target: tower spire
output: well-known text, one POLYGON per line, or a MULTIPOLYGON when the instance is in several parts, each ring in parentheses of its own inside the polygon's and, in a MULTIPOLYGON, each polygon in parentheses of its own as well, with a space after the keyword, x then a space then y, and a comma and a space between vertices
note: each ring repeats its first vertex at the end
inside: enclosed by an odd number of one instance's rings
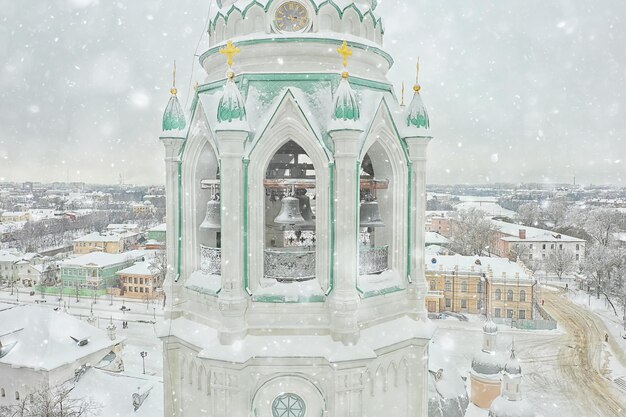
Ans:
POLYGON ((335 120, 350 121, 358 121, 360 118, 360 111, 355 91, 353 90, 348 81, 349 75, 347 70, 348 62, 348 58, 354 54, 348 45, 347 41, 344 40, 341 46, 337 49, 337 53, 342 57, 343 70, 341 80, 335 94, 334 110, 332 117, 335 120))
POLYGON ((217 116, 218 123, 231 123, 234 121, 246 122, 247 118, 246 114, 245 105, 242 95, 234 81, 235 74, 232 68, 234 61, 234 57, 242 51, 229 40, 224 48, 220 49, 218 52, 226 57, 228 69, 226 74, 227 80, 225 85, 223 94, 218 105, 217 116))
POLYGON ((172 86, 170 90, 171 96, 164 113, 162 123, 162 131, 170 131, 175 130, 182 131, 186 126, 186 122, 183 109, 177 97, 176 78, 176 61, 174 61, 172 73, 172 86))

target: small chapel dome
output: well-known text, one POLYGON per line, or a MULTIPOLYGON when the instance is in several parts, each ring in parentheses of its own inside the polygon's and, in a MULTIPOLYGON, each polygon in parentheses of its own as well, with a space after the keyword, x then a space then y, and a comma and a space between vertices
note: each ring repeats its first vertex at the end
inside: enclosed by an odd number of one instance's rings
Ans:
POLYGON ((430 122, 427 110, 420 95, 421 87, 419 84, 419 61, 417 67, 417 79, 413 89, 414 89, 414 96, 409 106, 406 111, 406 122, 408 127, 422 128, 426 129, 430 129, 430 122))
POLYGON ((522 372, 520 363, 519 362, 515 355, 515 351, 514 348, 511 352, 511 356, 510 357, 505 364, 504 368, 504 372, 510 375, 521 375, 522 372))
POLYGON ((497 353, 493 352, 487 352, 480 350, 473 358, 471 368, 474 373, 485 376, 489 376, 498 377, 502 369, 502 364, 501 357, 497 353))
POLYGON ((177 91, 174 87, 171 90, 171 96, 163 115, 162 125, 162 129, 164 132, 173 131, 180 131, 184 130, 186 126, 186 122, 184 112, 180 103, 177 96, 177 91))
POLYGON ((483 327, 483 333, 490 334, 497 334, 498 330, 498 328, 491 318, 488 318, 483 327))

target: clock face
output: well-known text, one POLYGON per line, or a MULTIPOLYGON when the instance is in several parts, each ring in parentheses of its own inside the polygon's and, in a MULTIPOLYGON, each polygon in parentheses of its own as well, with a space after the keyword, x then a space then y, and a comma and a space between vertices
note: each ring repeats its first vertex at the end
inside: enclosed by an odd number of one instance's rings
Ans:
POLYGON ((287 1, 278 7, 275 14, 275 21, 274 25, 279 32, 300 32, 305 30, 309 25, 308 9, 302 4, 296 1, 287 1))

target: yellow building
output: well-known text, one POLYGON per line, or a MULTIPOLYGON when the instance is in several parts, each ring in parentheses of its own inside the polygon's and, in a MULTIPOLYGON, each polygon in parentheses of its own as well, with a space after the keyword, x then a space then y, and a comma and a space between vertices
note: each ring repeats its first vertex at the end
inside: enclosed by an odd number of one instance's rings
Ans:
POLYGON ((139 262, 130 267, 117 272, 117 274, 120 278, 121 287, 123 288, 123 296, 130 298, 145 299, 145 300, 157 298, 159 292, 157 290, 159 284, 157 281, 158 271, 150 266, 149 261, 139 262))
POLYGON ((138 233, 102 233, 94 232, 73 241, 73 250, 75 254, 87 254, 98 251, 112 254, 121 253, 129 249, 129 248, 138 239, 138 233))
POLYGON ((0 222, 2 223, 13 222, 21 222, 30 221, 32 218, 30 213, 28 212, 3 212, 0 216, 0 222))
POLYGON ((449 312, 476 314, 489 314, 495 319, 533 319, 533 309, 535 282, 531 272, 521 263, 512 262, 505 258, 466 256, 457 255, 449 256, 434 255, 427 257, 426 274, 429 290, 426 302, 430 313, 449 312))

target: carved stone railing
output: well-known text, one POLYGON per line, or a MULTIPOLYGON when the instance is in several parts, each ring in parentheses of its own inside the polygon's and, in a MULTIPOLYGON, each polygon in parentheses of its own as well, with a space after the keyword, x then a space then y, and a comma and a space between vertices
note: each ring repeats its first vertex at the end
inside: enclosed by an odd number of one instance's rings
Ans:
POLYGON ((389 250, 389 246, 381 246, 383 247, 365 248, 360 248, 359 265, 359 275, 371 275, 381 273, 389 269, 388 264, 389 250))
POLYGON ((204 274, 213 275, 221 275, 221 248, 213 248, 201 245, 201 270, 204 274))
POLYGON ((268 279, 273 279, 282 282, 307 281, 315 278, 315 258, 316 250, 272 249, 264 251, 264 276, 268 279))

